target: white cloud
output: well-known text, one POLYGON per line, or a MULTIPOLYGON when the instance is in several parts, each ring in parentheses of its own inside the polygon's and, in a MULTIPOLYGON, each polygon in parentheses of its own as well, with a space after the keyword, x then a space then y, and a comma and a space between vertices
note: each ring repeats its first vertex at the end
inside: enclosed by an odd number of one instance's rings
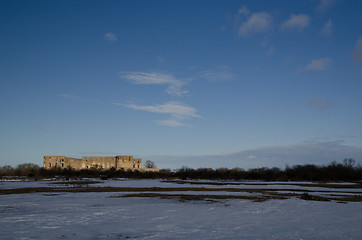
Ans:
POLYGON ((180 80, 169 74, 154 72, 120 72, 121 79, 122 78, 124 78, 130 81, 135 84, 146 85, 168 85, 166 92, 171 95, 178 96, 182 96, 188 93, 188 91, 182 89, 184 82, 180 80))
POLYGON ((107 32, 104 36, 104 39, 108 41, 109 42, 113 42, 117 40, 117 37, 114 33, 110 32, 108 34, 107 32))
POLYGON ((158 124, 176 127, 181 126, 187 126, 180 121, 193 118, 197 118, 201 117, 197 113, 196 109, 192 107, 179 102, 177 102, 171 101, 164 104, 154 105, 144 105, 128 104, 112 103, 115 105, 119 105, 136 110, 144 111, 149 112, 156 113, 167 114, 171 117, 170 118, 160 121, 157 122, 158 124))
POLYGON ((326 70, 329 66, 331 62, 331 59, 329 58, 323 58, 319 59, 315 59, 310 62, 305 68, 307 70, 317 70, 319 71, 326 70))
POLYGON ((238 10, 238 16, 241 15, 242 15, 246 16, 250 14, 250 13, 249 9, 245 6, 244 6, 238 10))
POLYGON ((337 1, 335 0, 320 0, 320 2, 317 6, 316 9, 320 11, 323 11, 333 6, 337 1))
MULTIPOLYGON (((243 22, 239 29, 239 35, 245 37, 254 33, 264 33, 271 29, 272 29, 273 18, 270 13, 264 12, 256 12, 258 13, 254 13, 244 22, 243 22)), ((249 13, 246 8, 244 10, 243 8, 238 11, 245 15, 249 13)))
POLYGON ((183 119, 195 117, 199 117, 200 116, 196 114, 196 110, 192 107, 183 104, 179 102, 176 102, 172 101, 167 103, 159 105, 143 105, 129 104, 125 104, 124 106, 137 110, 141 110, 150 112, 159 113, 171 114, 174 117, 178 119, 183 119))
POLYGON ((353 60, 359 62, 357 61, 362 61, 362 35, 357 41, 355 45, 355 49, 353 51, 352 56, 353 60))
POLYGON ((298 15, 292 14, 288 20, 283 23, 282 22, 281 28, 285 30, 297 30, 301 31, 308 26, 309 26, 310 22, 310 18, 308 15, 300 14, 298 15))
POLYGON ((252 160, 250 159, 254 159, 258 158, 254 155, 251 155, 247 156, 247 159, 252 160))
POLYGON ((331 20, 328 20, 326 24, 323 27, 321 31, 321 34, 326 35, 331 35, 332 33, 332 31, 333 25, 331 20))
POLYGON ((224 66, 220 66, 213 70, 203 71, 200 73, 202 78, 203 77, 209 81, 225 81, 233 79, 232 68, 230 67, 224 66))

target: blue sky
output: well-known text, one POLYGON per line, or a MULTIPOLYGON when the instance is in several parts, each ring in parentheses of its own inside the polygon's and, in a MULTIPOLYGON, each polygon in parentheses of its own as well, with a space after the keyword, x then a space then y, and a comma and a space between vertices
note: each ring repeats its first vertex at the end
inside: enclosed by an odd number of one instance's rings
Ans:
POLYGON ((0 166, 30 162, 41 164, 43 155, 62 155, 69 156, 130 154, 155 161, 158 167, 175 169, 183 166, 196 167, 234 167, 279 166, 308 163, 325 164, 349 156, 360 162, 362 155, 362 2, 341 0, 267 1, 6 1, 0 1, 0 166))

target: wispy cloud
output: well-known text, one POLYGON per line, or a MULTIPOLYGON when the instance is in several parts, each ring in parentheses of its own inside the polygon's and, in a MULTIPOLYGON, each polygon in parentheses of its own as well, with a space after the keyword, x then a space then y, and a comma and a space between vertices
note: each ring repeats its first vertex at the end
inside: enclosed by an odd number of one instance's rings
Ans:
POLYGON ((111 32, 109 32, 104 35, 104 39, 109 42, 113 42, 117 40, 117 36, 113 33, 111 32))
POLYGON ((248 160, 256 159, 257 157, 254 155, 250 155, 246 157, 248 160))
POLYGON ((213 70, 209 70, 200 72, 201 77, 202 77, 209 81, 225 81, 232 80, 234 77, 232 72, 232 68, 227 66, 220 66, 213 70))
POLYGON ((247 19, 240 25, 238 32, 240 36, 246 37, 253 34, 258 33, 264 33, 272 29, 273 22, 273 18, 272 15, 266 12, 261 12, 251 13, 246 7, 242 7, 238 12, 238 20, 241 16, 247 19))
POLYGON ((193 118, 197 118, 201 117, 197 113, 196 109, 190 106, 184 104, 180 102, 171 101, 164 104, 152 105, 139 105, 131 103, 129 104, 113 103, 114 105, 118 105, 122 106, 136 110, 164 114, 169 115, 168 119, 159 121, 156 123, 163 125, 172 126, 174 127, 185 126, 187 125, 181 122, 184 120, 193 118))
POLYGON ((183 119, 195 117, 199 117, 199 116, 194 108, 178 102, 177 102, 172 101, 167 103, 158 105, 143 105, 129 104, 125 104, 124 106, 137 110, 139 110, 157 113, 161 113, 170 114, 174 117, 179 119, 183 119))
POLYGON ((319 98, 316 98, 312 99, 309 103, 310 106, 313 107, 314 107, 321 111, 324 111, 329 108, 333 106, 333 104, 324 100, 323 100, 319 98))
POLYGON ((238 10, 238 14, 236 15, 241 16, 246 16, 250 15, 250 10, 245 6, 244 6, 238 10))
POLYGON ((326 35, 330 35, 332 34, 332 30, 333 26, 331 19, 330 21, 329 19, 323 27, 321 31, 321 34, 326 35))
POLYGON ((308 15, 300 14, 298 15, 292 14, 289 19, 282 23, 281 28, 284 30, 296 30, 301 31, 305 29, 310 23, 310 18, 308 15))
POLYGON ((319 58, 321 59, 316 59, 312 60, 309 64, 306 65, 305 69, 308 70, 315 70, 319 71, 326 70, 329 66, 331 62, 331 59, 329 58, 319 58))
POLYGON ((352 53, 352 59, 357 62, 362 61, 362 35, 357 41, 355 45, 355 47, 352 53))
POLYGON ((324 11, 336 4, 337 0, 320 0, 318 5, 317 5, 316 9, 320 11, 324 11))
POLYGON ((134 84, 145 85, 168 85, 166 92, 171 95, 178 96, 182 96, 188 93, 188 91, 182 89, 182 88, 185 83, 182 81, 176 78, 170 74, 155 72, 120 72, 120 77, 126 79, 130 81, 134 84))

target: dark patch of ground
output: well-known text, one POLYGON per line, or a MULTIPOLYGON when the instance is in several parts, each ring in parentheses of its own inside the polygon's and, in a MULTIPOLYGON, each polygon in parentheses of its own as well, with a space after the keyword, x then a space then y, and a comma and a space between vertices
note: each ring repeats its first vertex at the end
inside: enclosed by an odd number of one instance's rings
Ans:
POLYGON ((59 185, 81 185, 79 186, 84 185, 94 184, 103 183, 99 181, 85 180, 81 180, 79 181, 70 181, 54 182, 50 184, 59 185))
POLYGON ((154 193, 138 193, 134 194, 129 194, 118 196, 112 196, 110 197, 117 198, 132 197, 151 198, 172 199, 177 199, 180 201, 197 201, 201 200, 210 201, 220 200, 233 199, 245 199, 254 201, 259 202, 261 202, 272 199, 287 199, 286 197, 278 196, 248 196, 226 195, 204 195, 182 194, 174 194, 154 193))
POLYGON ((330 183, 325 183, 321 182, 315 183, 284 183, 286 182, 278 183, 264 183, 266 182, 261 183, 253 182, 255 183, 241 182, 200 182, 194 181, 174 180, 165 180, 161 182, 181 184, 203 185, 249 185, 253 186, 264 185, 281 185, 281 186, 285 185, 292 186, 309 187, 313 187, 334 188, 336 189, 341 188, 349 188, 347 189, 354 188, 362 188, 362 182, 354 182, 354 184, 348 183, 342 183, 338 184, 330 183))
MULTIPOLYGON (((60 193, 66 192, 73 193, 109 192, 122 192, 127 194, 114 197, 139 197, 174 198, 185 201, 188 200, 203 200, 238 199, 248 199, 254 201, 264 201, 272 199, 284 199, 296 197, 306 200, 319 201, 355 202, 359 202, 362 201, 362 193, 350 191, 341 193, 331 190, 321 190, 317 191, 302 189, 286 189, 280 188, 276 189, 260 188, 248 188, 244 189, 240 188, 216 188, 194 187, 175 187, 171 188, 163 187, 91 187, 84 181, 79 186, 78 181, 71 184, 75 186, 61 187, 41 187, 27 188, 5 189, 0 189, 0 195, 9 194, 17 194, 42 193, 46 196, 55 196, 60 193), (215 195, 211 194, 172 194, 164 193, 167 192, 191 192, 225 192, 226 194, 215 195), (248 193, 254 195, 233 195, 227 194, 228 192, 237 193, 248 193), (351 195, 345 195, 346 193, 351 195)), ((311 184, 304 184, 309 188, 311 184)), ((89 181, 92 183, 98 183, 95 181, 89 181)), ((325 184, 328 186, 333 184, 325 184)), ((350 185, 342 185, 346 187, 350 185)))

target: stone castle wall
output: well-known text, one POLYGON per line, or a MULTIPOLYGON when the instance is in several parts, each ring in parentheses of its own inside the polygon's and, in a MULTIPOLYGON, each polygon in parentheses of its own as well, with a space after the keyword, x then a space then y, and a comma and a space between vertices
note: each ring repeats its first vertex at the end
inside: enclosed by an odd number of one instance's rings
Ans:
POLYGON ((43 166, 45 169, 56 168, 62 168, 62 169, 70 167, 76 170, 87 169, 100 169, 107 170, 112 168, 117 170, 124 169, 133 169, 142 170, 142 159, 138 158, 133 158, 133 156, 83 156, 82 159, 72 158, 64 156, 44 156, 43 166))

